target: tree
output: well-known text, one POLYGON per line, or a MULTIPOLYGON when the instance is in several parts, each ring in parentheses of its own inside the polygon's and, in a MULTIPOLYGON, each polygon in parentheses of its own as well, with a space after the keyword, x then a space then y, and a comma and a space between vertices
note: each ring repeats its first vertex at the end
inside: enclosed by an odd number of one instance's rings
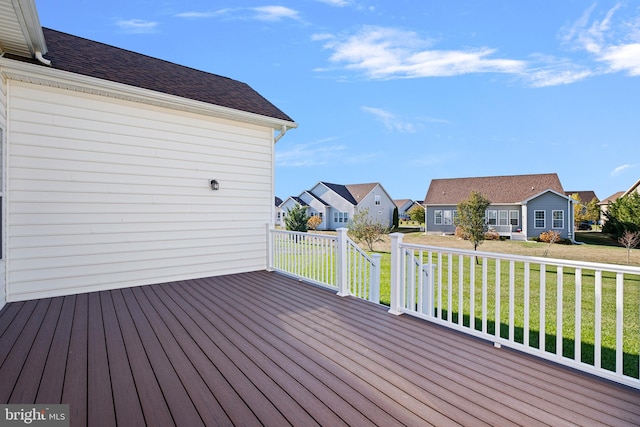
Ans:
POLYGON ((395 206, 393 212, 392 227, 395 231, 396 230, 399 228, 399 215, 398 208, 399 207, 395 206))
POLYGON ((606 214, 607 220, 603 228, 603 232, 610 234, 616 239, 620 238, 627 231, 640 231, 640 193, 634 192, 617 199, 609 204, 606 214))
POLYGON ((306 232, 308 229, 307 223, 310 217, 307 213, 305 208, 303 208, 300 204, 296 204, 292 209, 288 210, 287 214, 284 220, 286 229, 290 231, 295 231, 306 232))
POLYGON ((409 216, 412 221, 418 222, 418 224, 422 224, 425 223, 425 211, 424 207, 416 205, 411 208, 407 212, 409 216))
POLYGON ((308 229, 312 230, 316 230, 316 228, 322 223, 322 219, 319 216, 315 215, 313 216, 312 216, 308 219, 307 224, 308 229))
POLYGON ((574 219, 576 227, 580 222, 585 221, 597 222, 600 218, 600 207, 598 204, 599 200, 594 197, 592 200, 585 204, 581 199, 578 193, 574 193, 569 196, 577 202, 574 205, 574 219))
POLYGON ((370 252, 373 251, 373 244, 382 241, 385 234, 388 234, 389 230, 380 223, 374 220, 370 217, 368 208, 358 209, 349 222, 347 226, 349 230, 348 233, 351 238, 357 242, 366 244, 370 252))
POLYGON ((457 217, 455 225, 460 228, 461 232, 465 235, 472 244, 475 250, 484 241, 486 232, 488 228, 485 219, 486 211, 491 202, 480 193, 476 191, 472 191, 468 199, 461 202, 457 205, 457 217))
POLYGON ((627 250, 627 264, 630 265, 630 256, 631 250, 639 244, 640 244, 640 231, 634 231, 626 230, 621 237, 618 238, 618 242, 624 246, 627 250))
POLYGON ((574 206, 574 225, 576 226, 583 221, 587 221, 587 212, 586 208, 581 199, 578 193, 573 193, 570 197, 575 201, 574 206))

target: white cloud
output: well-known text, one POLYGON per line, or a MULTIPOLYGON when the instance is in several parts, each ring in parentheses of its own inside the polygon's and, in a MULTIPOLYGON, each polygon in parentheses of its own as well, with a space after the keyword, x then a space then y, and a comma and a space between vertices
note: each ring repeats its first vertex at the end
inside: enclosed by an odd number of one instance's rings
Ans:
POLYGON ((342 7, 348 6, 351 2, 348 0, 316 0, 320 2, 331 5, 331 6, 342 7))
POLYGON ((277 166, 294 167, 302 167, 326 165, 336 161, 344 157, 344 152, 348 147, 338 144, 326 144, 333 140, 333 138, 328 138, 320 141, 306 144, 298 144, 287 150, 282 152, 277 152, 275 156, 277 166))
POLYGON ((390 112, 377 108, 364 106, 361 107, 362 111, 371 114, 389 130, 404 133, 411 133, 415 132, 415 128, 413 124, 400 120, 397 116, 390 112))
POLYGON ((610 174, 611 177, 619 175, 623 172, 628 169, 634 168, 635 166, 636 165, 628 164, 624 164, 614 168, 614 169, 610 174))
POLYGON ((421 38, 418 33, 391 28, 367 26, 356 34, 344 37, 334 36, 330 38, 325 34, 322 39, 316 35, 315 40, 325 40, 324 48, 332 51, 329 60, 337 64, 343 64, 348 69, 362 72, 370 78, 378 79, 411 78, 445 76, 452 76, 473 73, 522 73, 527 63, 519 60, 492 58, 497 50, 485 47, 454 50, 438 50, 432 48, 433 41, 421 38))
POLYGON ((120 20, 116 21, 116 25, 125 32, 135 34, 154 33, 158 27, 158 23, 156 22, 137 19, 131 19, 129 20, 120 20))
POLYGON ((608 10, 600 20, 595 19, 591 23, 591 17, 595 10, 595 5, 589 7, 576 22, 563 30, 563 41, 575 49, 586 51, 598 62, 606 67, 600 72, 625 72, 631 76, 640 76, 640 17, 626 20, 616 20, 616 13, 622 8, 622 4, 618 3, 608 10))
POLYGON ((276 22, 288 19, 302 21, 299 12, 289 7, 270 5, 266 6, 247 8, 229 8, 203 12, 193 11, 182 12, 175 14, 176 17, 185 18, 210 18, 223 17, 227 19, 248 20, 255 20, 271 22, 276 22))

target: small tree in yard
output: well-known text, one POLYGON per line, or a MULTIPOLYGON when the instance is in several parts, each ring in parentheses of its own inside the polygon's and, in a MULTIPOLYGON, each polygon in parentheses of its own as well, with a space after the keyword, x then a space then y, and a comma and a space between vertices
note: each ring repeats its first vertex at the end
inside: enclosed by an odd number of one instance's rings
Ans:
POLYGON ((349 222, 347 226, 349 230, 348 233, 351 238, 357 242, 366 244, 369 251, 373 251, 373 244, 377 242, 383 241, 383 236, 388 234, 389 230, 380 223, 369 217, 369 211, 367 207, 356 211, 352 218, 349 222))
POLYGON ((484 241, 486 232, 488 228, 485 219, 485 212, 491 202, 480 193, 476 191, 472 191, 468 199, 461 202, 457 205, 458 216, 455 225, 459 228, 461 233, 471 242, 475 250, 484 241))
POLYGON ((289 210, 284 220, 286 229, 290 231, 296 231, 305 232, 309 229, 307 223, 310 218, 306 211, 306 208, 303 208, 300 204, 296 204, 293 208, 289 210))
POLYGON ((392 227, 395 231, 396 230, 399 228, 399 214, 397 206, 395 206, 393 212, 392 227))
POLYGON ((307 224, 308 229, 312 230, 316 230, 316 228, 322 223, 322 219, 319 216, 315 215, 313 216, 312 216, 308 219, 307 224))
POLYGON ((425 211, 424 207, 415 205, 417 206, 414 206, 407 212, 411 220, 416 222, 419 224, 421 224, 425 223, 425 211))
POLYGON ((623 234, 617 241, 624 246, 627 250, 627 264, 630 265, 630 257, 631 249, 635 248, 640 242, 640 231, 634 231, 626 230, 623 234))

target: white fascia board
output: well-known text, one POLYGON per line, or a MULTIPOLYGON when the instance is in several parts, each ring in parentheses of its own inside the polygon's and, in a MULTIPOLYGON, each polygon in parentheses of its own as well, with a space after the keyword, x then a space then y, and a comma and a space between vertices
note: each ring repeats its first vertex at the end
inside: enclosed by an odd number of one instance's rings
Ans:
POLYGON ((11 0, 21 27, 25 36, 25 40, 29 46, 32 56, 37 52, 44 54, 47 52, 47 47, 34 0, 11 0))
POLYGON ((142 88, 69 72, 39 65, 12 60, 0 57, 0 72, 9 79, 63 89, 113 98, 198 114, 210 116, 268 127, 278 130, 284 127, 289 129, 298 127, 297 123, 199 101, 142 88))

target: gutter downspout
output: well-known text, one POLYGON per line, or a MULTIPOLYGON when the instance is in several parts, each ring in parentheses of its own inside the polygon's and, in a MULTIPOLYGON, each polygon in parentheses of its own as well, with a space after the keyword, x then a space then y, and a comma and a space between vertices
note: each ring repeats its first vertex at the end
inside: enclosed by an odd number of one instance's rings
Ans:
POLYGON ((49 66, 51 66, 51 61, 44 58, 41 52, 42 51, 35 51, 34 55, 35 59, 44 65, 49 66))
POLYGON ((286 125, 283 125, 281 129, 279 134, 274 138, 273 142, 276 143, 287 133, 288 129, 286 125))

